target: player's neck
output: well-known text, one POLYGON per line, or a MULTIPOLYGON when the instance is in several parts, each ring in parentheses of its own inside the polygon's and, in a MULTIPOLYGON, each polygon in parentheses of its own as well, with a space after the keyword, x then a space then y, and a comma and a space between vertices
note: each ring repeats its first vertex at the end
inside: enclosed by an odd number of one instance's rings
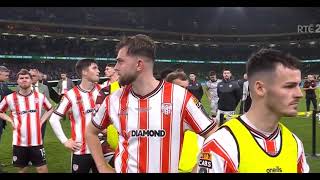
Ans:
POLYGON ((19 94, 20 94, 25 96, 30 94, 31 92, 32 91, 30 87, 26 89, 20 88, 19 90, 19 94))
POLYGON ((79 87, 84 90, 87 91, 91 91, 94 87, 95 83, 91 82, 86 79, 82 79, 80 84, 79 87))
POLYGON ((259 108, 259 105, 252 103, 251 107, 255 107, 256 108, 251 108, 246 114, 247 117, 250 122, 258 129, 264 132, 273 133, 276 129, 278 127, 278 123, 280 119, 280 117, 272 112, 265 108, 259 108))
POLYGON ((118 81, 118 77, 120 77, 118 75, 114 75, 110 77, 110 83, 112 83, 116 81, 118 81))
POLYGON ((159 84, 159 81, 155 79, 153 75, 145 76, 147 75, 142 75, 136 79, 135 82, 132 83, 132 88, 135 94, 137 94, 141 96, 144 96, 150 93, 154 90, 156 89, 159 84))

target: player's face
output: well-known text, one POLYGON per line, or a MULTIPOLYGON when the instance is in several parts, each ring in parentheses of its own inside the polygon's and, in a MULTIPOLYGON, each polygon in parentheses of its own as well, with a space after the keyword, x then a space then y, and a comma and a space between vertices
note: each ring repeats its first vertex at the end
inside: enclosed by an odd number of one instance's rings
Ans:
POLYGON ((243 78, 246 80, 247 80, 247 74, 244 74, 243 78))
POLYGON ((61 74, 61 79, 66 79, 66 74, 61 74))
POLYGON ((9 72, 0 72, 0 81, 7 81, 9 78, 9 72))
POLYGON ((93 63, 84 71, 84 77, 88 79, 88 81, 93 82, 98 82, 99 80, 99 74, 100 72, 98 68, 97 64, 93 63))
POLYGON ((212 76, 210 76, 210 80, 212 81, 216 81, 216 75, 212 76))
POLYGON ((38 80, 39 82, 39 74, 35 71, 30 71, 31 76, 32 78, 32 82, 33 84, 37 83, 38 80))
POLYGON ((196 77, 194 74, 190 74, 189 77, 191 81, 195 81, 196 77))
POLYGON ((231 77, 231 72, 229 71, 223 71, 223 77, 225 80, 229 80, 231 77))
POLYGON ((313 76, 312 75, 308 75, 308 81, 310 81, 314 80, 313 76))
POLYGON ((298 115, 297 114, 299 100, 303 97, 299 84, 301 81, 301 74, 300 70, 287 68, 281 65, 278 65, 274 77, 271 81, 266 84, 266 94, 265 98, 266 104, 271 111, 280 116, 290 117, 298 115))
POLYGON ((127 47, 124 47, 119 50, 117 58, 117 62, 115 68, 114 68, 117 73, 118 73, 119 77, 119 83, 124 86, 124 85, 128 85, 135 81, 137 79, 138 75, 138 58, 134 56, 131 56, 127 54, 127 47))
POLYGON ((19 75, 17 82, 21 89, 27 89, 31 87, 32 82, 31 78, 28 74, 26 75, 19 75))
POLYGON ((172 81, 174 85, 175 84, 176 84, 184 88, 187 88, 189 84, 189 81, 188 80, 184 80, 176 79, 172 81))
POLYGON ((113 67, 105 67, 105 72, 104 70, 105 76, 106 77, 112 77, 114 75, 115 71, 113 67))

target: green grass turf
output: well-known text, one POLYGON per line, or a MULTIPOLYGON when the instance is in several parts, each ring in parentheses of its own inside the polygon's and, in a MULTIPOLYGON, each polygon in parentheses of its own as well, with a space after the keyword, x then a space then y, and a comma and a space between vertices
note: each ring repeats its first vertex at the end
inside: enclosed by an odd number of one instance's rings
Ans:
MULTIPOLYGON (((71 171, 70 166, 70 152, 64 148, 64 147, 58 140, 54 134, 49 123, 48 122, 47 126, 44 146, 45 148, 49 172, 57 172, 68 173, 71 171)), ((295 118, 283 118, 282 121, 285 125, 301 139, 304 145, 305 151, 307 155, 307 161, 310 167, 310 172, 316 173, 320 171, 320 158, 310 156, 312 151, 312 122, 311 118, 301 117, 297 117, 295 118)), ((8 172, 18 172, 11 164, 12 154, 12 149, 11 145, 12 141, 12 130, 9 124, 2 135, 2 141, 0 144, 0 162, 6 165, 2 169, 8 172)), ((70 124, 68 120, 62 120, 62 126, 67 136, 70 137, 70 124)), ((320 154, 320 147, 319 149, 320 141, 320 126, 317 121, 317 147, 316 152, 320 154)), ((202 103, 207 111, 209 113, 209 104, 207 99, 204 94, 202 101, 202 103)), ((305 99, 302 99, 299 105, 299 111, 305 111, 305 99)), ((35 172, 35 170, 32 166, 29 170, 29 172, 35 172)))

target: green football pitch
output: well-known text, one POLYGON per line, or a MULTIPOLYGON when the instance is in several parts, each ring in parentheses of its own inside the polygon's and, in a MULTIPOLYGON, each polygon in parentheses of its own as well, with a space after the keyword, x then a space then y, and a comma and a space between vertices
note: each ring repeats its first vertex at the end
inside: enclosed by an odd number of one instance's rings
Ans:
MULTIPOLYGON (((66 150, 62 144, 58 140, 54 134, 48 122, 47 126, 45 140, 44 144, 48 166, 49 172, 56 173, 67 173, 71 172, 70 163, 71 159, 71 155, 70 151, 66 150)), ((320 156, 319 158, 311 156, 312 150, 312 121, 311 117, 296 117, 294 118, 283 118, 282 121, 285 125, 301 139, 304 145, 305 151, 307 155, 307 161, 310 167, 310 172, 316 173, 320 173, 320 156)), ((0 144, 0 163, 3 164, 2 170, 8 172, 13 173, 18 171, 11 165, 12 157, 12 130, 10 125, 9 124, 3 133, 2 140, 0 144)), ((320 154, 320 124, 317 120, 317 141, 316 152, 320 154)), ((62 120, 61 122, 67 136, 70 137, 70 124, 68 120, 62 120)), ((207 98, 203 96, 202 102, 206 110, 209 112, 209 106, 207 98)), ((299 106, 299 111, 305 111, 305 99, 301 99, 299 106)), ((35 168, 30 167, 29 172, 35 172, 35 168)))

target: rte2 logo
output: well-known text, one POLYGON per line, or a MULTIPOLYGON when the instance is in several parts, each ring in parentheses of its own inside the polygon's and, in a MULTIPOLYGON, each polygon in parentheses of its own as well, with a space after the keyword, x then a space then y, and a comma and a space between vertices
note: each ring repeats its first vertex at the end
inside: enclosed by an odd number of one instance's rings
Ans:
POLYGON ((297 28, 297 32, 300 33, 320 33, 320 24, 310 24, 308 25, 298 25, 297 28))

